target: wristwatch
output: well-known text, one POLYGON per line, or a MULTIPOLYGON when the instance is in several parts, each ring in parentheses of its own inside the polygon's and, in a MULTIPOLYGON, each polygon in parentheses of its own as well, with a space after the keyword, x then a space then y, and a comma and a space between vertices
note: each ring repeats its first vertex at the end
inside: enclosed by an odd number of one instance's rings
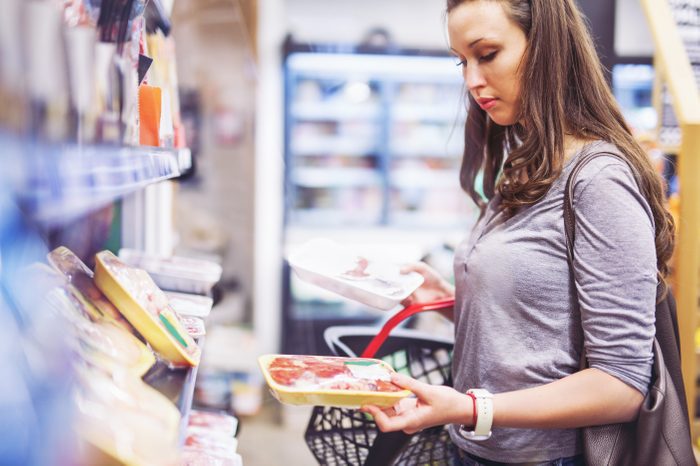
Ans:
POLYGON ((465 439, 473 441, 482 441, 491 438, 491 430, 493 419, 493 395, 485 389, 470 389, 465 393, 474 401, 474 427, 468 427, 464 425, 460 425, 459 430, 459 434, 465 439))

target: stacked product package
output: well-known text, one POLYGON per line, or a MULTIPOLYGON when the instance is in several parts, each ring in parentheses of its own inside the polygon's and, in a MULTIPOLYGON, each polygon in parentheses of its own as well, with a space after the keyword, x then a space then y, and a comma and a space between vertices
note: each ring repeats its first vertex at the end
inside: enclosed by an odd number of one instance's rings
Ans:
MULTIPOLYGON (((182 316, 170 306, 168 297, 157 287, 146 271, 128 266, 107 250, 97 254, 95 275, 74 253, 62 246, 47 255, 50 266, 33 265, 25 273, 29 280, 51 290, 41 301, 67 322, 70 333, 66 339, 72 352, 71 363, 75 381, 72 399, 74 405, 75 429, 81 445, 76 462, 81 464, 114 463, 142 465, 207 464, 241 464, 236 452, 236 418, 222 414, 191 412, 187 429, 183 433, 181 413, 171 400, 141 379, 156 364, 177 368, 198 365, 201 353, 199 346, 182 321, 193 316, 182 316)), ((212 304, 209 298, 178 293, 178 300, 190 299, 195 303, 181 308, 205 317, 212 304)), ((196 335, 203 333, 203 324, 189 329, 196 335)))

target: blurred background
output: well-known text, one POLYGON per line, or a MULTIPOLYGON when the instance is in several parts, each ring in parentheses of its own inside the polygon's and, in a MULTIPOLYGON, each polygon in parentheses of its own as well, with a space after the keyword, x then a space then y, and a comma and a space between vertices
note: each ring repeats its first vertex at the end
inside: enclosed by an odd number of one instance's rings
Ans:
MULTIPOLYGON (((448 52, 443 1, 413 0, 1 0, 0 35, 0 347, 7 356, 0 373, 0 464, 316 464, 303 436, 311 409, 282 406, 268 394, 256 360, 264 353, 331 354, 323 335, 330 326, 378 326, 390 315, 300 281, 288 265, 288 254, 313 238, 325 237, 377 258, 398 263, 425 260, 451 280, 453 251, 477 220, 477 210, 460 189, 458 180, 466 110, 461 72, 448 52), (166 296, 176 318, 159 308, 154 315, 159 329, 142 327, 147 317, 129 313, 106 280, 110 270, 105 249, 124 266, 147 270, 153 280, 112 270, 114 281, 134 279, 135 294, 152 303, 166 296), (156 342, 158 332, 168 333, 191 359, 168 358, 156 342)), ((679 216, 679 186, 676 162, 683 136, 666 76, 655 63, 655 42, 639 0, 580 0, 613 90, 631 127, 668 183, 669 207, 679 216)), ((667 5, 696 77, 700 77, 700 1, 658 0, 667 5)), ((450 338, 451 325, 438 316, 414 318, 408 326, 450 338)))

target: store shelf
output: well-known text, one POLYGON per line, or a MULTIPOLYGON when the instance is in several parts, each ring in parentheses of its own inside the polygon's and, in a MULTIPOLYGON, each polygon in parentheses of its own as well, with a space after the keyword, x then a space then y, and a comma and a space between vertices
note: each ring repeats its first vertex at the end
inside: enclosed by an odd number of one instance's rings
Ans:
MULTIPOLYGON (((460 111, 452 101, 444 105, 429 104, 397 104, 392 109, 392 118, 396 121, 409 121, 432 122, 460 125, 464 123, 466 116, 465 110, 460 111)), ((460 102, 457 98, 455 102, 460 102)))
MULTIPOLYGON (((169 367, 163 361, 159 361, 143 378, 145 382, 160 392, 165 396, 172 401, 181 413, 180 436, 180 443, 184 443, 184 437, 193 401, 195 384, 198 371, 198 366, 187 368, 183 368, 173 369, 169 367)), ((201 337, 196 340, 201 349, 204 344, 205 337, 201 337)))
POLYGON ((301 78, 318 79, 336 79, 341 76, 348 80, 365 80, 379 76, 386 80, 394 80, 399 82, 434 83, 444 83, 448 84, 461 83, 462 78, 459 69, 455 67, 454 60, 448 57, 429 56, 387 55, 320 53, 295 53, 289 56, 287 63, 289 69, 301 78))
POLYGON ((299 120, 320 121, 372 120, 379 119, 381 115, 380 108, 376 105, 352 105, 344 102, 336 103, 312 102, 299 102, 292 105, 291 112, 292 117, 299 120))
POLYGON ((291 219, 293 224, 300 225, 305 225, 311 227, 331 227, 341 225, 353 225, 354 228, 360 225, 373 225, 379 223, 381 214, 379 211, 373 212, 362 209, 355 210, 358 214, 353 214, 339 208, 311 208, 309 209, 295 209, 291 211, 291 219))
POLYGON ((380 187, 382 180, 380 175, 375 169, 355 168, 344 168, 340 169, 330 168, 296 168, 292 175, 292 179, 295 185, 311 188, 330 188, 353 187, 380 187))
POLYGON ((324 155, 363 156, 374 155, 377 151, 377 144, 371 141, 376 138, 361 136, 355 137, 344 137, 340 136, 322 137, 312 137, 299 138, 293 141, 291 149, 295 156, 324 155))
POLYGON ((0 175, 0 181, 12 187, 24 210, 34 219, 40 223, 52 226, 64 225, 81 216, 150 184, 176 177, 191 167, 191 157, 189 149, 173 150, 152 147, 137 147, 61 144, 45 144, 27 141, 6 135, 0 135, 0 145, 3 149, 2 153, 3 169, 0 175))
POLYGON ((412 146, 414 147, 406 146, 396 147, 391 151, 392 156, 396 158, 433 158, 460 159, 462 156, 462 149, 451 149, 443 148, 412 146))
POLYGON ((392 187, 401 188, 448 188, 453 187, 459 190, 459 177, 453 170, 407 169, 396 170, 391 173, 390 183, 392 187))
POLYGON ((457 229, 461 227, 464 223, 460 217, 452 212, 444 213, 438 213, 423 211, 391 211, 389 215, 391 223, 399 227, 405 227, 425 229, 425 230, 436 229, 442 230, 446 228, 452 228, 457 229))

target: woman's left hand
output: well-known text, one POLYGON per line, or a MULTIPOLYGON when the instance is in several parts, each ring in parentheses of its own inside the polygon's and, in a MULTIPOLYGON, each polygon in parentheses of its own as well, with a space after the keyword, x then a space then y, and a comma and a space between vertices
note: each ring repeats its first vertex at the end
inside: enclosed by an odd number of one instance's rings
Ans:
POLYGON ((406 434, 411 434, 432 426, 454 423, 465 423, 471 416, 472 406, 467 402, 466 395, 460 393, 450 387, 430 385, 400 374, 392 374, 392 382, 401 387, 411 391, 415 394, 417 398, 407 398, 402 400, 393 407, 383 410, 378 407, 370 405, 362 407, 362 411, 372 415, 379 429, 383 432, 403 430, 406 434))

